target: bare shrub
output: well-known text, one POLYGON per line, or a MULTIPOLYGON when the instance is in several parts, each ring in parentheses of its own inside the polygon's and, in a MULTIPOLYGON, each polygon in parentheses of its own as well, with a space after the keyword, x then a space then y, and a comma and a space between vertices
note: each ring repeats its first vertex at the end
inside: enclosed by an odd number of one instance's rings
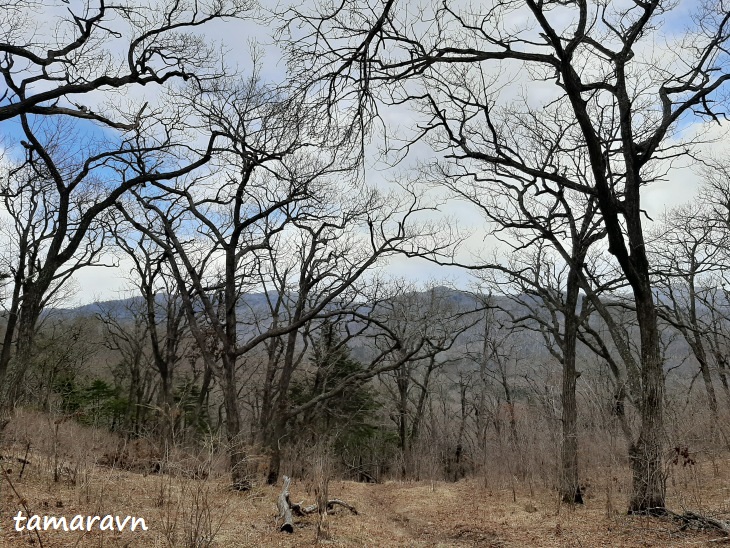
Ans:
POLYGON ((98 463, 99 456, 109 452, 121 442, 119 436, 97 428, 81 425, 67 415, 46 414, 26 409, 17 409, 4 432, 4 452, 10 452, 21 459, 26 454, 28 463, 25 473, 47 481, 55 482, 64 481, 70 485, 76 485, 87 469, 98 463))
POLYGON ((160 521, 163 537, 169 547, 175 548, 179 547, 192 548, 206 548, 214 545, 215 538, 230 515, 227 511, 227 506, 223 508, 212 508, 212 492, 213 488, 209 483, 197 480, 175 480, 170 476, 161 479, 158 502, 162 508, 160 521))
POLYGON ((316 542, 330 539, 329 523, 327 517, 329 480, 332 472, 331 459, 325 448, 321 448, 314 460, 312 476, 317 507, 316 542))

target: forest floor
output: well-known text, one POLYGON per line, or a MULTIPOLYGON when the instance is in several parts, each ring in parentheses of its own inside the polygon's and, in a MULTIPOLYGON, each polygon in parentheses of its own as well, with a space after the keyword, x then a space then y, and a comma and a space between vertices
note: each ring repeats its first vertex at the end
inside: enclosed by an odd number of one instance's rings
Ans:
MULTIPOLYGON (((0 547, 36 546, 42 548, 79 547, 225 547, 310 546, 315 544, 316 516, 296 518, 294 534, 279 533, 275 520, 275 504, 280 488, 260 486, 247 493, 230 492, 222 478, 207 481, 152 474, 143 474, 93 466, 71 482, 63 478, 56 483, 47 471, 39 470, 32 460, 19 480, 22 465, 6 455, 1 463, 7 476, 0 479, 0 547), (99 531, 95 526, 91 532, 64 531, 17 532, 12 517, 19 513, 44 516, 109 515, 143 517, 148 531, 124 532, 99 531)), ((466 479, 456 483, 436 482, 388 482, 376 485, 334 480, 329 483, 329 498, 341 498, 358 508, 358 516, 342 509, 327 518, 330 539, 321 544, 335 546, 391 546, 428 547, 474 546, 497 547, 564 546, 569 547, 718 546, 720 533, 681 529, 677 523, 667 519, 625 516, 626 492, 615 480, 615 489, 587 491, 586 504, 573 509, 559 504, 553 491, 516 485, 516 490, 493 487, 480 480, 466 479)), ((669 485, 669 506, 680 512, 687 508, 723 519, 730 518, 730 459, 717 460, 678 468, 669 485)), ((292 481, 291 500, 314 502, 314 487, 306 481, 292 481)))

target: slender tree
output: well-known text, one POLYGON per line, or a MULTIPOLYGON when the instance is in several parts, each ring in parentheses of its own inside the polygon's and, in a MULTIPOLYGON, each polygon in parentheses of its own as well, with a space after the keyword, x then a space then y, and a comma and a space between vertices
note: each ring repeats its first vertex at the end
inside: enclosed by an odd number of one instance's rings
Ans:
POLYGON ((391 415, 397 429, 400 450, 403 458, 401 473, 402 477, 414 477, 418 458, 415 449, 423 430, 429 403, 434 390, 433 383, 440 370, 458 361, 462 357, 454 347, 458 345, 457 340, 467 331, 476 325, 480 318, 478 306, 468 297, 444 287, 430 287, 421 293, 404 283, 404 291, 380 306, 388 309, 388 325, 398 335, 400 346, 395 355, 404 356, 411 352, 411 348, 425 337, 436 350, 424 357, 420 352, 409 359, 401 360, 400 366, 381 376, 381 381, 387 392, 393 408, 391 415))
POLYGON ((724 269, 722 254, 717 252, 718 228, 713 222, 705 205, 697 200, 667 212, 652 234, 650 250, 655 271, 654 275, 661 300, 659 310, 661 316, 680 332, 698 363, 706 393, 713 423, 719 422, 717 397, 712 372, 717 369, 713 361, 713 355, 708 349, 708 338, 711 334, 711 317, 704 305, 710 301, 711 294, 720 280, 716 273, 724 269))

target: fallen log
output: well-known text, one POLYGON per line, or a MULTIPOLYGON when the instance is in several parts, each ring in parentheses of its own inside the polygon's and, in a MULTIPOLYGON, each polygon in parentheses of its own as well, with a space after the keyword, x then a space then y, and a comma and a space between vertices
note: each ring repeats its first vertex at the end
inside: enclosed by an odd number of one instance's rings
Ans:
MULTIPOLYGON (((319 512, 319 506, 316 504, 305 506, 303 502, 297 503, 290 503, 291 509, 296 516, 304 516, 319 512)), ((341 506, 349 510, 353 515, 358 515, 358 512, 355 507, 339 499, 328 499, 326 506, 326 512, 330 515, 333 511, 335 506, 341 506)))
POLYGON ((692 528, 700 530, 712 530, 717 531, 725 535, 725 537, 730 537, 730 522, 721 520, 689 511, 685 511, 682 515, 669 511, 673 519, 681 523, 680 529, 683 530, 688 528, 692 528))
POLYGON ((339 499, 329 499, 327 503, 327 513, 331 513, 335 505, 338 505, 350 510, 351 514, 358 515, 358 511, 354 507, 343 501, 339 499))
POLYGON ((278 519, 283 520, 279 530, 282 532, 293 533, 293 522, 292 509, 289 497, 289 489, 291 480, 288 476, 284 476, 284 484, 283 489, 278 499, 277 504, 279 511, 278 519))
POLYGON ((317 512, 318 508, 317 504, 310 505, 305 507, 303 501, 299 503, 290 503, 291 508, 295 515, 299 516, 303 516, 311 514, 317 512))
MULTIPOLYGON (((291 482, 291 478, 284 476, 284 482, 283 489, 278 498, 277 505, 279 512, 277 520, 282 520, 282 524, 279 529, 282 532, 293 533, 293 515, 300 516, 305 516, 319 512, 319 508, 318 504, 314 504, 305 506, 303 501, 298 503, 292 503, 290 499, 290 495, 289 491, 291 482)), ((330 514, 333 512, 335 506, 341 506, 347 509, 354 515, 359 515, 355 507, 339 499, 328 499, 326 505, 325 513, 330 514)))

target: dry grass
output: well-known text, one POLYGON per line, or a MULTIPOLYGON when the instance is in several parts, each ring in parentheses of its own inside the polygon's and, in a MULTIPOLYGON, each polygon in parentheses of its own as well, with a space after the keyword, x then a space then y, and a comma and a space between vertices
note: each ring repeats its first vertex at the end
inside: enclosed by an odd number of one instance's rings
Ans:
MULTIPOLYGON (((47 548, 94 547, 279 547, 312 546, 316 543, 318 515, 297 518, 294 535, 280 534, 275 522, 278 487, 260 486, 246 494, 230 492, 219 465, 211 466, 209 479, 196 479, 185 474, 162 475, 120 470, 101 465, 99 455, 117 442, 77 425, 65 424, 61 439, 62 460, 75 472, 54 483, 51 444, 44 448, 39 439, 28 439, 34 446, 21 480, 21 464, 14 459, 25 456, 25 438, 15 436, 12 444, 0 448, 0 464, 8 473, 22 501, 0 475, 0 547, 40 546, 47 548), (40 540, 27 532, 14 532, 12 517, 25 506, 34 514, 72 517, 76 515, 131 515, 144 518, 150 530, 144 532, 40 532, 40 540)), ((482 546, 489 547, 564 546, 568 547, 717 546, 718 533, 682 530, 671 520, 625 516, 628 470, 614 460, 610 468, 595 464, 587 473, 586 505, 574 509, 558 505, 556 494, 541 482, 487 478, 463 480, 457 483, 431 482, 368 484, 330 480, 328 487, 329 498, 341 498, 357 507, 359 516, 342 509, 327 519, 328 538, 319 544, 337 546, 397 546, 420 547, 482 546)), ((730 519, 730 459, 725 455, 695 454, 696 465, 670 465, 668 506, 679 512, 688 509, 730 519)), ((291 500, 314 503, 318 481, 314 476, 308 480, 293 480, 291 500)), ((50 433, 27 417, 26 432, 41 436, 50 433)), ((37 418, 43 425, 49 420, 37 418)), ((166 469, 175 470, 174 463, 166 469)))
MULTIPOLYGON (((510 489, 488 489, 472 479, 457 483, 410 483, 390 482, 378 485, 334 481, 329 484, 330 496, 344 499, 357 506, 359 516, 343 511, 329 518, 330 540, 324 543, 336 546, 577 546, 701 546, 716 538, 716 534, 680 530, 672 522, 660 519, 628 517, 617 512, 607 516, 605 494, 588 498, 586 506, 575 509, 559 507, 553 492, 538 492, 532 497, 518 491, 515 503, 510 489)), ((202 481, 140 474, 98 468, 89 473, 90 497, 84 496, 76 486, 39 482, 34 479, 15 481, 16 486, 32 513, 51 515, 133 515, 145 518, 150 530, 144 533, 74 532, 41 532, 43 547, 126 547, 190 546, 188 539, 199 531, 199 546, 243 547, 248 546, 311 546, 315 541, 317 516, 299 518, 293 536, 279 533, 274 522, 277 488, 261 487, 245 495, 229 492, 223 479, 202 481), (171 527, 177 532, 171 538, 171 527)), ((21 507, 20 502, 6 486, 2 491, 2 527, 0 545, 4 547, 38 545, 38 541, 26 532, 20 533, 13 531, 11 518, 21 507)), ((704 489, 704 508, 728 508, 728 481, 727 475, 709 483, 704 489)), ((293 482, 292 499, 313 501, 301 482, 293 482)), ((625 502, 619 494, 613 502, 616 508, 625 508, 625 502)), ((680 505, 675 494, 669 503, 680 505)))

